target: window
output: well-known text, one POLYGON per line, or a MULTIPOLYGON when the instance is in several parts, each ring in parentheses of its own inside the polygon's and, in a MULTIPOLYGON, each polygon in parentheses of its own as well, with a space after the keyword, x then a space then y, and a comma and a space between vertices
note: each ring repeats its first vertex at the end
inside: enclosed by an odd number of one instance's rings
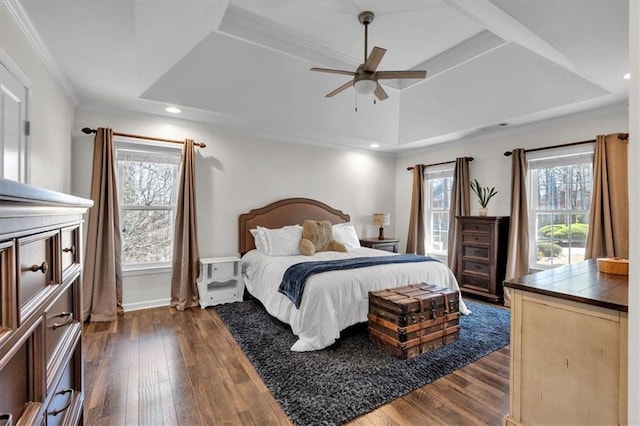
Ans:
POLYGON ((124 269, 130 269, 169 266, 171 262, 177 192, 177 183, 181 158, 181 150, 148 145, 116 143, 116 161, 121 233, 122 239, 122 262, 124 269))
POLYGON ((593 144, 570 150, 565 150, 560 154, 555 153, 552 158, 547 151, 545 158, 540 155, 528 158, 529 176, 528 184, 530 235, 530 265, 535 268, 546 268, 564 265, 584 260, 585 247, 588 228, 592 189, 593 144))
POLYGON ((425 171, 426 201, 425 211, 426 219, 426 252, 432 254, 447 255, 448 245, 449 217, 451 191, 453 180, 453 169, 451 164, 444 166, 439 166, 431 167, 425 171))

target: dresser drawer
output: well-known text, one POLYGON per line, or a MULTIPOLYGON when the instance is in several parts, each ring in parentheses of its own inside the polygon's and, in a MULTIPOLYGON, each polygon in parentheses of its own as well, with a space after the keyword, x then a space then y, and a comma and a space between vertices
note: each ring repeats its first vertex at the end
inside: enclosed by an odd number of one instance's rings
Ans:
POLYGON ((461 282, 459 283, 461 288, 471 288, 475 290, 484 291, 489 292, 491 287, 491 282, 489 277, 476 276, 469 274, 463 274, 461 282))
POLYGON ((463 259, 463 272, 470 271, 483 274, 490 274, 490 265, 486 263, 471 261, 463 259))
POLYGON ((45 347, 46 363, 49 364, 56 350, 63 338, 69 331, 71 325, 78 322, 78 318, 74 311, 74 287, 79 284, 77 280, 67 286, 66 288, 46 310, 45 313, 46 329, 45 336, 45 347))
POLYGON ((463 243, 476 243, 489 244, 491 240, 491 236, 488 234, 463 233, 462 238, 463 243))
POLYGON ((38 369, 36 365, 38 358, 33 356, 38 350, 38 336, 41 336, 42 328, 42 321, 38 320, 21 341, 17 344, 15 349, 5 355, 0 361, 0 415, 11 415, 13 424, 33 424, 38 410, 33 409, 41 406, 42 399, 36 399, 37 389, 32 388, 32 383, 24 379, 29 377, 37 383, 36 377, 38 369))
POLYGON ((489 247, 478 247, 465 245, 463 248, 463 257, 475 257, 485 259, 489 259, 490 250, 489 247))
POLYGON ((3 340, 9 337, 17 327, 17 313, 16 290, 14 265, 15 265, 14 249, 13 240, 0 242, 0 347, 3 340))
POLYGON ((64 368, 63 372, 57 385, 53 391, 51 399, 46 409, 46 422, 47 426, 55 426, 69 423, 65 419, 73 414, 75 402, 79 400, 78 395, 79 383, 76 382, 76 377, 74 370, 75 356, 72 356, 69 362, 64 368))
POLYGON ((18 300, 21 307, 34 297, 56 281, 55 265, 56 259, 55 255, 58 244, 58 231, 53 231, 39 234, 19 239, 18 244, 17 256, 19 267, 18 300))
POLYGON ((78 248, 79 246, 80 230, 79 226, 70 227, 61 229, 61 266, 63 277, 67 274, 65 274, 72 266, 80 264, 78 248))
POLYGON ((491 223, 481 222, 477 222, 469 220, 470 221, 462 221, 462 232, 466 232, 485 233, 487 234, 491 232, 491 223))

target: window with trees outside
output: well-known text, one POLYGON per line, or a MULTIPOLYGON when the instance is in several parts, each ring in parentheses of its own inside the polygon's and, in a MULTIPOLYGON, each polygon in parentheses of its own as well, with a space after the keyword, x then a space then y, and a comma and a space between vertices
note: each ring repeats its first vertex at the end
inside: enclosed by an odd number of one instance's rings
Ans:
POLYGON ((171 262, 177 192, 177 181, 179 176, 182 150, 142 144, 131 145, 118 143, 115 148, 121 234, 122 240, 122 263, 125 270, 170 266, 171 262))
POLYGON ((549 152, 528 158, 528 196, 530 231, 530 265, 534 268, 547 268, 560 266, 584 260, 585 247, 588 230, 592 191, 593 157, 593 145, 589 144, 565 150, 561 154, 555 153, 551 158, 549 152))
POLYGON ((453 181, 453 165, 449 164, 445 166, 436 166, 428 168, 425 172, 425 192, 426 204, 425 208, 426 226, 426 253, 433 254, 447 255, 448 247, 449 219, 451 190, 453 181))

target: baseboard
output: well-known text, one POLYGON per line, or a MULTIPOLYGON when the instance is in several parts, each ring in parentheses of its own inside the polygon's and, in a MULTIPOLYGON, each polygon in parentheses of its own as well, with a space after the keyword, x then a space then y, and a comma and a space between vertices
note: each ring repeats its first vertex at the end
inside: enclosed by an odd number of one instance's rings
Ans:
POLYGON ((168 306, 170 305, 170 298, 166 298, 164 299, 159 299, 140 302, 129 303, 123 304, 123 308, 125 312, 129 312, 134 311, 145 309, 168 306))

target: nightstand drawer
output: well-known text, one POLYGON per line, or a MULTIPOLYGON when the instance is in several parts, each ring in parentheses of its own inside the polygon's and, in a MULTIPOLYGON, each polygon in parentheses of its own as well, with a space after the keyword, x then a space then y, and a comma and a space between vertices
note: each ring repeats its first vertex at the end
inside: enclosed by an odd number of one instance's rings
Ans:
POLYGON ((463 248, 463 256, 467 257, 467 256, 480 258, 484 259, 488 259, 490 252, 489 247, 481 247, 469 246, 465 245, 463 248))
POLYGON ((230 280, 225 282, 218 282, 210 283, 207 287, 207 292, 204 298, 206 302, 213 303, 218 303, 220 302, 238 299, 240 295, 239 294, 240 289, 236 280, 230 280))
POLYGON ((236 275, 235 267, 236 263, 234 262, 226 262, 222 263, 214 263, 207 266, 211 268, 210 275, 211 279, 218 280, 230 277, 236 275))

